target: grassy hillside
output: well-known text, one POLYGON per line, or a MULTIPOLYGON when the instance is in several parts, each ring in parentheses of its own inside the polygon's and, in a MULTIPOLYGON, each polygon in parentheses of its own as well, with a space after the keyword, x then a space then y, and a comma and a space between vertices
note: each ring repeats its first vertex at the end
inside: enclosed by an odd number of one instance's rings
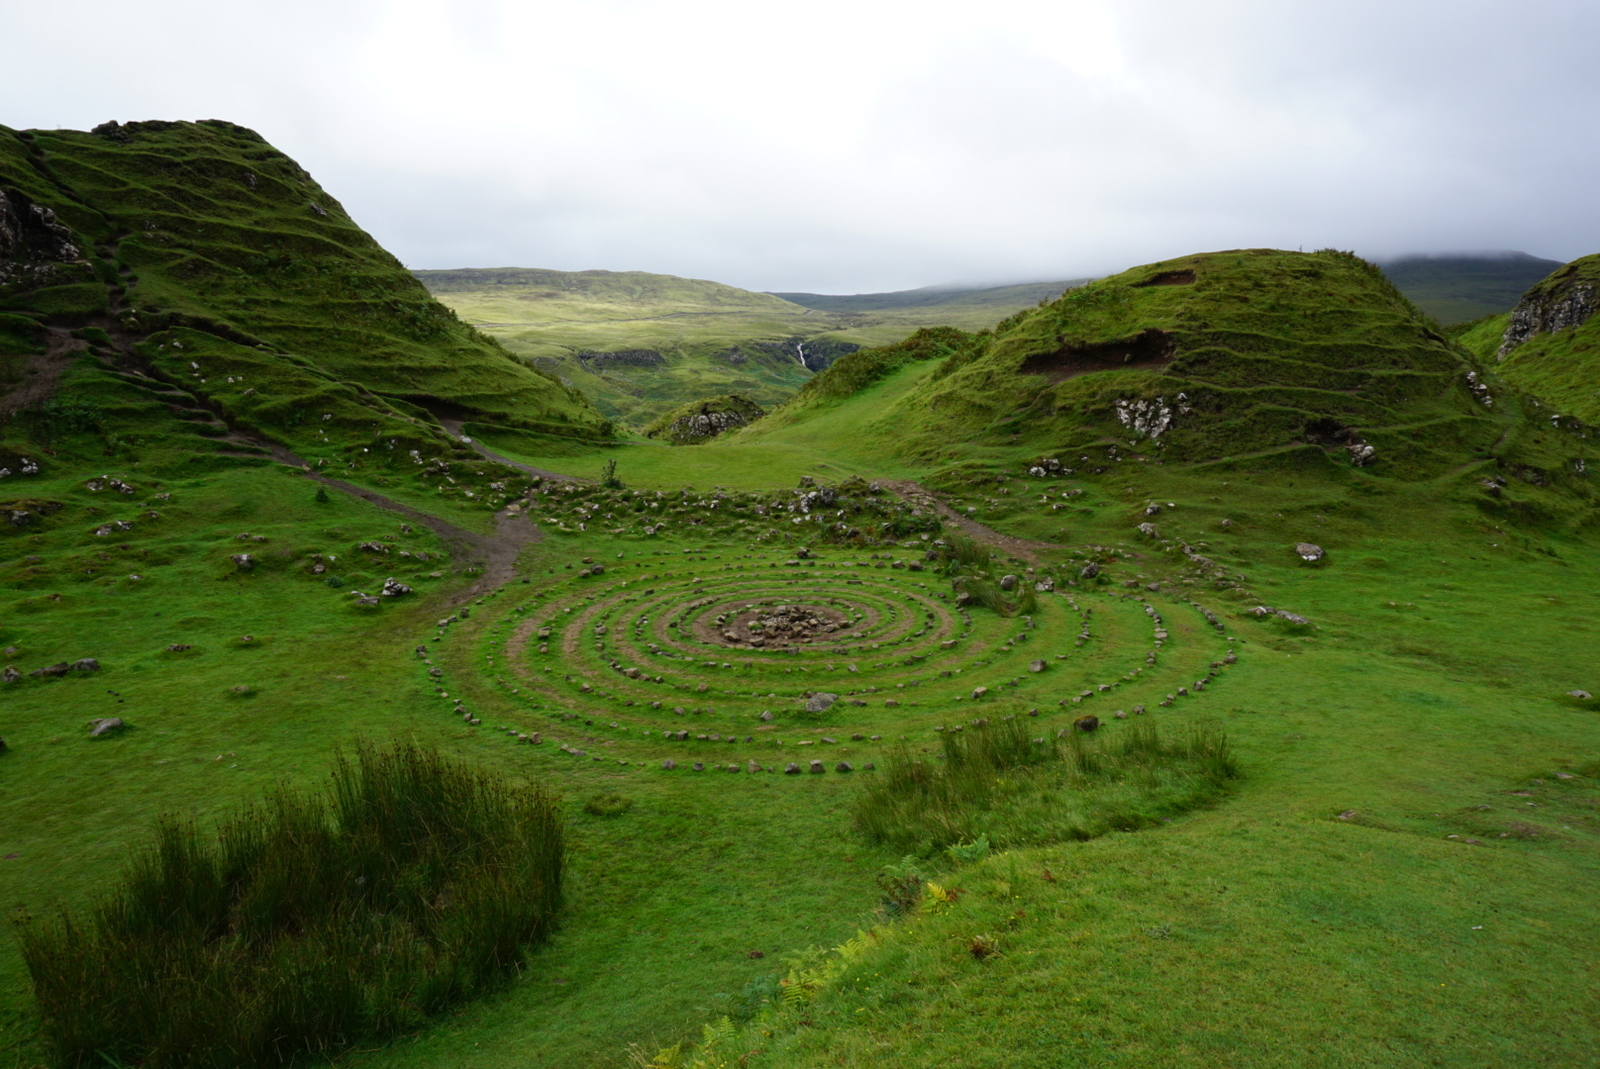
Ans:
POLYGON ((1453 325, 1508 311, 1518 302, 1525 291, 1549 273, 1559 263, 1517 252, 1472 256, 1413 256, 1383 262, 1379 265, 1394 284, 1423 311, 1444 323, 1453 325))
POLYGON ((738 436, 747 441, 769 440, 837 408, 848 408, 857 435, 909 460, 951 466, 1016 457, 1050 457, 1075 470, 1103 470, 1109 465, 1211 462, 1243 468, 1288 467, 1338 473, 1365 467, 1403 479, 1427 478, 1492 457, 1503 470, 1536 469, 1552 481, 1568 478, 1577 437, 1527 420, 1507 425, 1506 405, 1484 404, 1503 389, 1492 372, 1437 332, 1375 269, 1346 254, 1248 251, 1202 255, 1137 268, 1073 291, 1051 304, 1017 314, 984 335, 926 335, 924 341, 854 354, 818 378, 794 402, 738 436), (886 408, 855 404, 840 379, 870 381, 880 370, 920 360, 932 362, 912 389, 886 408))
MULTIPOLYGON (((384 1069, 689 1065, 1145 1065, 1266 1067, 1580 1065, 1597 1044, 1600 719, 1595 671, 1596 447, 1416 314, 1375 271, 1343 254, 1220 253, 1139 268, 981 330, 944 327, 842 357, 781 411, 697 447, 546 432, 558 419, 447 398, 477 443, 556 480, 484 459, 375 377, 346 380, 265 332, 315 304, 234 303, 262 321, 165 323, 154 300, 119 316, 116 263, 64 253, 98 218, 69 196, 56 199, 65 237, 11 193, 0 364, 7 376, 0 539, 0 788, 0 902, 37 917, 90 907, 165 813, 209 821, 276 788, 325 782, 335 746, 400 738, 559 795, 569 850, 556 929, 492 995, 336 1055, 340 1064, 384 1069), (324 385, 311 420, 272 422, 249 407, 265 391, 294 397, 292 370, 324 385), (976 740, 1005 734, 1010 749, 984 765, 976 740), (111 715, 123 729, 92 737, 89 721, 111 715), (313 470, 273 461, 292 445, 313 470)), ((0 939, 0 1051, 19 1069, 56 1064, 13 938, 0 939)), ((202 273, 173 303, 219 308, 241 283, 202 273)), ((20 170, 4 184, 33 199, 50 191, 20 170)))
POLYGON ((834 298, 807 295, 798 303, 713 282, 637 272, 568 272, 505 268, 415 272, 435 296, 526 360, 586 392, 607 415, 639 427, 684 403, 731 392, 768 407, 788 400, 811 375, 857 347, 893 342, 920 326, 951 325, 977 331, 1007 314, 1058 294, 1065 283, 976 290, 940 290, 834 298))

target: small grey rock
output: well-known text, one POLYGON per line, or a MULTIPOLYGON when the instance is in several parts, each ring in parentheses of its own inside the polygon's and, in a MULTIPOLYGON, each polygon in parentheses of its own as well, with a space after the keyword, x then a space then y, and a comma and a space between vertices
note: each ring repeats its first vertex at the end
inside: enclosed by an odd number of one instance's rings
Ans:
POLYGON ((1590 700, 1592 696, 1589 692, 1579 689, 1568 692, 1569 697, 1582 701, 1590 700))
POLYGON ((806 701, 805 710, 811 713, 818 713, 827 711, 838 699, 839 695, 830 693, 817 693, 806 701))
POLYGON ((814 759, 810 761, 810 772, 814 774, 820 774, 825 773, 825 766, 823 761, 819 759, 814 759))
POLYGON ((1326 555, 1323 548, 1315 544, 1307 542, 1298 542, 1295 547, 1295 551, 1304 561, 1313 563, 1323 561, 1326 555))
POLYGON ((670 758, 663 760, 662 765, 663 770, 671 771, 677 769, 677 764, 675 760, 670 758))
POLYGON ((791 762, 786 765, 785 774, 792 775, 796 775, 801 773, 801 768, 797 763, 791 762))
POLYGON ((845 761, 840 761, 836 767, 836 771, 840 773, 848 773, 853 771, 852 765, 845 761))
POLYGON ((72 668, 77 671, 82 672, 91 672, 100 670, 100 665, 97 659, 93 658, 83 658, 73 663, 72 668))
POLYGON ((120 718, 113 717, 91 720, 89 724, 91 737, 101 737, 116 732, 124 727, 124 721, 120 718))
POLYGON ((1042 659, 1035 659, 1029 663, 1029 671, 1035 673, 1040 673, 1046 670, 1048 664, 1042 659))

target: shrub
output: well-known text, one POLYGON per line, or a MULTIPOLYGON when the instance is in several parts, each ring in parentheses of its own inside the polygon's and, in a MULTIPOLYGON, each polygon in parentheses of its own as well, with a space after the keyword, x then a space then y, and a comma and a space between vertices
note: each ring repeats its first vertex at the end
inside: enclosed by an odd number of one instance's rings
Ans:
POLYGON ((1150 722, 1137 723, 1113 735, 1088 736, 1068 730, 1057 737, 1029 738, 1027 721, 1010 718, 994 722, 976 720, 962 732, 946 731, 941 735, 942 763, 923 758, 904 747, 890 754, 882 774, 856 796, 851 806, 855 827, 870 839, 902 848, 947 849, 964 859, 981 845, 1002 848, 1053 841, 1089 839, 1112 830, 1134 830, 1220 796, 1237 772, 1222 732, 1198 726, 1176 741, 1164 741, 1150 722))
POLYGON ((523 947, 547 933, 560 901, 564 847, 557 800, 539 788, 517 786, 418 746, 404 744, 338 755, 329 789, 313 796, 281 790, 224 820, 208 835, 191 821, 164 819, 111 892, 82 914, 19 920, 19 935, 48 1040, 62 1066, 138 1063, 147 1067, 275 1066, 389 1035, 493 986, 519 967, 523 947))

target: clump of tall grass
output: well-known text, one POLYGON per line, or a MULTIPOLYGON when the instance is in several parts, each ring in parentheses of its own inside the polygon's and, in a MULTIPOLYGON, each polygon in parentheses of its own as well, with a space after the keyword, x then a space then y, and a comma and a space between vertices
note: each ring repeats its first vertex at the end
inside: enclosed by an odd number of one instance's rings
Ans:
POLYGON ((993 575, 999 568, 989 547, 957 533, 950 532, 936 544, 934 570, 938 573, 951 578, 953 589, 965 597, 961 604, 989 609, 1001 616, 1033 613, 1038 611, 1037 597, 1031 583, 1025 579, 1019 580, 1015 597, 1008 597, 995 580, 993 575))
POLYGON ((986 836, 998 848, 1095 837, 1113 830, 1134 830, 1215 799, 1238 773, 1222 731, 1196 726, 1175 739, 1164 739, 1150 721, 1137 722, 1120 731, 1090 736, 1070 730, 1058 736, 1030 737, 1026 720, 1005 719, 992 722, 981 720, 941 735, 942 760, 930 760, 903 747, 891 753, 881 774, 854 799, 851 811, 856 828, 874 841, 926 853, 986 836))
POLYGON ((314 795, 282 790, 227 817, 209 834, 190 821, 165 818, 119 880, 96 904, 80 913, 19 921, 19 936, 46 1034, 61 1066, 136 1064, 153 1069, 284 1065, 304 1055, 325 1055, 400 1031, 497 984, 520 966, 524 948, 548 932, 560 902, 565 844, 557 799, 540 788, 519 786, 419 746, 401 744, 338 755, 328 790, 314 795))

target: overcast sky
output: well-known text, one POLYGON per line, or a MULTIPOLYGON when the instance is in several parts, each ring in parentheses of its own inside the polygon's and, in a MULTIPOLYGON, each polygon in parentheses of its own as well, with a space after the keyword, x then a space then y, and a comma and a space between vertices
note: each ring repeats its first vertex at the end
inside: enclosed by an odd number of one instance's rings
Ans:
POLYGON ((1420 251, 1519 249, 1561 261, 1600 250, 1600 59, 1600 4, 1590 0, 1049 0, 808 0, 789 4, 751 0, 0 0, 0 124, 87 129, 105 120, 224 118, 252 127, 307 168, 369 230, 411 267, 507 266, 650 271, 709 278, 753 289, 861 292, 943 283, 1077 277, 1201 250, 1250 246, 1352 248, 1371 258, 1420 251))

